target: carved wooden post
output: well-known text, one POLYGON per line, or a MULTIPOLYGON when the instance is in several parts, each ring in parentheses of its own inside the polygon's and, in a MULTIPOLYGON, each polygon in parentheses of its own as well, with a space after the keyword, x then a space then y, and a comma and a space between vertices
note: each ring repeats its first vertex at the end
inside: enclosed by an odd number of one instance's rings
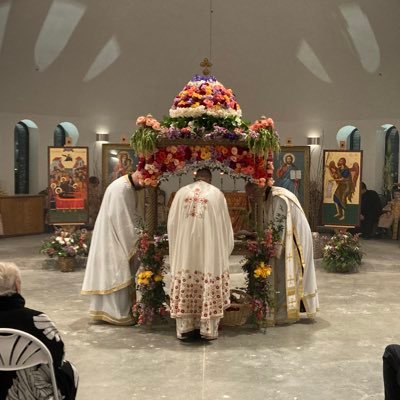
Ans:
POLYGON ((157 227, 157 207, 158 187, 146 187, 145 191, 145 228, 151 238, 153 236, 157 227))

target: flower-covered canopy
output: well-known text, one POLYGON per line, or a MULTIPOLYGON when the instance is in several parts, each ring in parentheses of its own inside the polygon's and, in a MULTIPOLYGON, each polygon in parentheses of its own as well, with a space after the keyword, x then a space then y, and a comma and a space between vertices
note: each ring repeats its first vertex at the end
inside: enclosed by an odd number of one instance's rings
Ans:
POLYGON ((138 128, 131 137, 131 145, 139 155, 138 171, 141 172, 143 183, 147 185, 156 186, 161 179, 167 179, 170 174, 186 174, 190 168, 206 166, 219 169, 228 174, 240 176, 257 183, 261 186, 272 183, 272 152, 279 150, 279 138, 274 128, 274 124, 271 118, 262 117, 251 125, 243 121, 240 107, 232 90, 226 88, 212 76, 203 76, 195 75, 174 99, 168 116, 160 122, 150 115, 139 117, 136 121, 138 128))

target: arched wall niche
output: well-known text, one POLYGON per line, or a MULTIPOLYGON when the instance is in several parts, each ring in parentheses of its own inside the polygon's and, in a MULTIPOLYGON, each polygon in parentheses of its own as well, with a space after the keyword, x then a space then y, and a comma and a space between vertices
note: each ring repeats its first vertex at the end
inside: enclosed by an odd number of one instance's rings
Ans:
POLYGON ((56 145, 59 146, 63 146, 65 143, 67 138, 70 138, 72 146, 77 146, 79 138, 79 132, 76 126, 70 122, 65 121, 67 122, 62 122, 58 124, 54 133, 54 136, 56 136, 56 131, 60 132, 59 135, 64 138, 64 142, 60 145, 56 145))
POLYGON ((356 127, 351 125, 347 125, 347 126, 342 127, 337 133, 336 137, 339 148, 342 141, 346 142, 346 149, 349 150, 361 150, 361 135, 359 129, 356 127))

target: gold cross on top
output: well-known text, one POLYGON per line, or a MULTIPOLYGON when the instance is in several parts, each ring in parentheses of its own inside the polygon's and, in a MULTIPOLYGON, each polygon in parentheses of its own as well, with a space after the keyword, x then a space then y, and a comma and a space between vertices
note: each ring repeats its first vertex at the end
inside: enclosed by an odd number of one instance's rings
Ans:
POLYGON ((213 64, 207 59, 209 58, 204 58, 204 59, 200 64, 200 65, 203 69, 203 75, 207 76, 208 75, 210 74, 210 68, 211 68, 213 64))

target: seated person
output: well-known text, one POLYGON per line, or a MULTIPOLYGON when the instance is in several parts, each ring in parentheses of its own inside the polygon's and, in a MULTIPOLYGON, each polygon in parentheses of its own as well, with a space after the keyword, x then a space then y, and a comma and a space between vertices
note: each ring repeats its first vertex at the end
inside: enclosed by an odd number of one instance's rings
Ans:
POLYGON ((383 209, 383 213, 379 220, 378 226, 382 228, 390 228, 391 226, 392 232, 392 239, 398 239, 398 230, 400 215, 400 190, 395 190, 393 194, 393 198, 383 209))
MULTIPOLYGON (((9 328, 21 330, 34 336, 44 343, 51 352, 58 388, 65 400, 73 400, 76 396, 78 377, 75 368, 71 363, 63 360, 64 354, 64 344, 57 329, 47 315, 41 312, 25 307, 25 301, 21 294, 21 280, 19 268, 13 263, 0 262, 0 328, 9 328)), ((12 398, 43 398, 37 394, 46 390, 52 394, 52 388, 50 377, 46 371, 47 366, 37 366, 16 372, 8 372, 0 371, 0 400, 6 400, 7 394, 12 398), (35 381, 31 379, 33 375, 39 375, 39 379, 48 375, 48 388, 43 386, 43 380, 40 381, 40 388, 35 385, 35 381), (29 389, 26 382, 30 382, 29 389), (26 393, 27 389, 31 393, 26 393)))
POLYGON ((363 182, 361 182, 361 200, 360 231, 362 235, 362 238, 370 238, 374 237, 378 223, 379 218, 382 212, 382 207, 381 202, 379 196, 377 192, 373 190, 368 190, 366 184, 363 182))
POLYGON ((392 344, 387 346, 384 352, 383 357, 383 375, 385 396, 385 400, 396 400, 400 399, 400 345, 396 344, 392 344))

